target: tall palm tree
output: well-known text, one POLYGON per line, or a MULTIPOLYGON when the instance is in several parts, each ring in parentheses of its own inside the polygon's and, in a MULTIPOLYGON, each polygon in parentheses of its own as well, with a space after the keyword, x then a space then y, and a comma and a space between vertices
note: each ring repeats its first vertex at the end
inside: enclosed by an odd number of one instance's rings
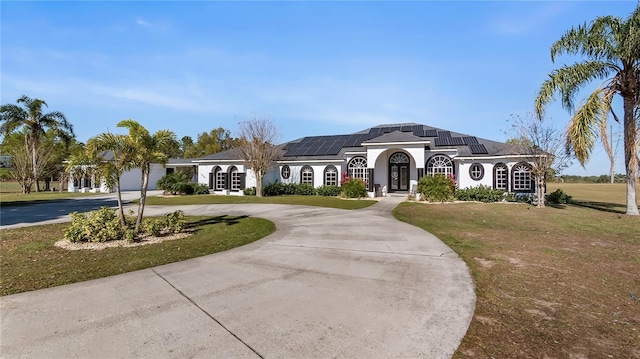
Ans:
POLYGON ((130 142, 135 149, 135 153, 132 159, 133 166, 141 169, 141 195, 135 229, 136 233, 140 230, 146 198, 147 190, 152 163, 159 163, 166 164, 168 160, 168 154, 177 148, 178 144, 177 138, 174 132, 167 130, 160 130, 151 135, 149 131, 136 121, 129 119, 118 122, 117 127, 127 128, 129 131, 128 138, 130 142))
POLYGON ((557 92, 560 94, 563 107, 573 113, 575 95, 584 86, 596 80, 603 81, 587 98, 574 113, 567 130, 567 149, 573 152, 583 166, 588 161, 598 135, 606 142, 606 122, 610 112, 617 122, 620 118, 613 112, 612 102, 615 95, 621 96, 623 101, 623 112, 624 150, 627 185, 626 212, 629 215, 639 215, 636 199, 636 183, 638 176, 638 134, 640 126, 638 111, 640 104, 640 6, 638 6, 627 19, 611 16, 598 17, 590 23, 577 26, 569 30, 551 46, 551 59, 555 62, 556 57, 563 54, 582 55, 586 60, 569 65, 565 65, 551 72, 547 80, 543 82, 535 102, 538 118, 543 118, 545 108, 557 92))
POLYGON ((119 214, 121 224, 123 228, 126 226, 122 202, 121 189, 121 184, 120 182, 123 172, 130 170, 134 165, 133 159, 136 151, 132 143, 127 136, 123 135, 107 133, 102 133, 88 140, 87 145, 87 153, 88 157, 94 159, 94 163, 101 177, 105 179, 107 187, 116 189, 119 214), (103 156, 110 153, 114 158, 105 159, 103 156))
POLYGON ((24 94, 17 101, 18 105, 12 104, 8 104, 0 106, 0 132, 6 135, 22 127, 26 128, 25 145, 25 152, 31 152, 31 161, 33 176, 36 183, 36 192, 40 191, 38 180, 39 179, 38 166, 38 149, 40 145, 40 137, 45 133, 45 129, 49 128, 57 133, 60 137, 65 138, 73 135, 73 129, 63 113, 56 111, 45 113, 42 112, 42 107, 47 105, 45 101, 40 99, 32 99, 24 94))

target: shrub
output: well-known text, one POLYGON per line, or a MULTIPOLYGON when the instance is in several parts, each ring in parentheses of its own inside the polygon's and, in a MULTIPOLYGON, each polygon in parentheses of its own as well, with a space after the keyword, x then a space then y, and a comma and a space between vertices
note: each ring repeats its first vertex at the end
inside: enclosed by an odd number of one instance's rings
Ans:
POLYGON ((343 182, 342 187, 341 196, 348 198, 361 198, 367 196, 367 188, 366 184, 362 179, 358 178, 349 178, 343 182))
POLYGON ((124 233, 125 228, 122 228, 118 217, 115 210, 108 207, 103 207, 98 210, 84 214, 75 212, 71 213, 72 220, 71 224, 64 233, 64 238, 72 242, 102 242, 120 239, 124 233))
POLYGON ((429 201, 437 202, 452 201, 455 189, 455 181, 451 176, 437 175, 428 175, 420 179, 418 185, 418 191, 421 195, 421 197, 429 201))
POLYGON ((571 202, 572 196, 571 196, 567 194, 561 189, 557 189, 557 190, 547 195, 546 198, 547 202, 553 204, 566 204, 571 202))
POLYGON ((296 183, 288 183, 282 185, 282 195, 293 195, 298 194, 298 189, 300 185, 299 185, 296 183))
POLYGON ((318 187, 316 190, 317 195, 322 196, 328 196, 332 197, 339 196, 342 190, 340 186, 334 185, 323 185, 325 186, 318 187))
POLYGON ((156 237, 160 235, 162 231, 166 226, 166 222, 164 219, 160 218, 145 218, 143 221, 143 226, 145 233, 156 237))
POLYGON ((316 195, 316 191, 312 184, 304 183, 296 186, 295 191, 295 195, 310 196, 316 195))
POLYGON ((267 196, 278 196, 283 194, 284 192, 284 185, 277 181, 268 184, 262 188, 262 195, 266 197, 267 196))
POLYGON ((194 183, 192 184, 193 188, 193 194, 196 195, 210 194, 210 192, 208 186, 205 184, 198 183, 194 183))
POLYGON ((246 196, 256 196, 256 187, 251 187, 243 190, 243 194, 246 196))
POLYGON ((167 214, 165 220, 166 227, 167 227, 174 233, 179 233, 183 231, 185 227, 187 222, 183 211, 179 210, 174 212, 167 214))
POLYGON ((466 201, 477 201, 487 203, 494 202, 498 202, 504 199, 504 190, 494 189, 490 186, 480 185, 481 186, 462 189, 457 189, 454 195, 457 200, 466 201))

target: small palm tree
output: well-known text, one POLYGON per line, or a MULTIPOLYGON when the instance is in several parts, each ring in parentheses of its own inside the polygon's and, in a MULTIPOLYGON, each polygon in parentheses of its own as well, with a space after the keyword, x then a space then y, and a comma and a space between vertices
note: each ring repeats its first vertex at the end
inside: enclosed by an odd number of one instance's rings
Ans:
POLYGON ((38 151, 40 144, 40 139, 47 128, 52 129, 60 138, 67 138, 73 135, 73 130, 72 126, 66 119, 65 115, 61 112, 56 111, 45 113, 42 112, 42 107, 47 105, 45 101, 40 99, 32 99, 25 94, 17 100, 18 105, 10 104, 0 106, 0 131, 5 135, 11 133, 20 128, 25 128, 26 132, 25 141, 25 152, 31 152, 31 161, 33 178, 36 182, 36 192, 40 191, 38 180, 40 176, 38 172, 38 151))
POLYGON ((542 85, 535 102, 538 118, 543 118, 545 108, 557 92, 560 94, 563 107, 573 113, 575 94, 584 86, 595 80, 603 81, 601 85, 583 102, 574 114, 567 129, 567 149, 572 151, 583 166, 588 161, 596 140, 599 135, 607 148, 606 122, 610 112, 617 121, 619 117, 612 111, 612 102, 615 95, 621 95, 623 102, 624 151, 627 183, 626 214, 631 215, 639 215, 636 199, 636 183, 638 176, 638 135, 640 124, 638 109, 640 105, 640 6, 626 19, 610 16, 599 17, 590 23, 574 27, 567 32, 551 46, 551 59, 555 62, 556 57, 563 54, 582 55, 586 60, 562 67, 553 71, 542 85))
POLYGON ((135 151, 131 162, 133 166, 141 169, 141 195, 135 229, 136 233, 139 231, 142 221, 152 162, 166 164, 168 160, 167 153, 171 153, 179 146, 175 133, 168 130, 160 130, 151 135, 148 130, 136 121, 130 119, 118 122, 117 126, 129 129, 128 139, 135 151))
POLYGON ((94 163, 101 177, 105 179, 107 187, 116 189, 119 213, 121 225, 125 227, 125 220, 121 192, 121 186, 120 182, 123 172, 130 170, 134 165, 133 159, 135 155, 135 148, 127 136, 108 133, 102 133, 88 140, 87 145, 87 153, 89 158, 95 159, 94 163), (113 154, 113 159, 105 160, 102 156, 107 153, 113 154))

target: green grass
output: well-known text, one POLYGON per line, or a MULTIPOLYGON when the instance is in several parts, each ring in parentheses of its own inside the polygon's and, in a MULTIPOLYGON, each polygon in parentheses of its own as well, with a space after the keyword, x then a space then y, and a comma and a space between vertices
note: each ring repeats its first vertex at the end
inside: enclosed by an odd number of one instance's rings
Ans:
MULTIPOLYGON (((455 358, 571 358, 640 358, 640 301, 634 300, 631 295, 640 296, 640 218, 572 205, 539 209, 525 204, 501 203, 488 204, 470 203, 440 204, 403 203, 393 211, 396 218, 422 228, 436 235, 451 247, 470 267, 476 285, 477 303, 472 323, 456 354, 455 358)), ((592 201, 587 188, 583 194, 574 187, 566 191, 592 201)))
POLYGON ((334 197, 314 196, 284 196, 266 197, 244 196, 201 195, 195 195, 191 196, 165 197, 156 196, 147 198, 146 205, 179 205, 202 204, 243 204, 252 203, 275 204, 300 205, 315 206, 343 209, 359 209, 367 207, 377 203, 377 201, 364 199, 358 200, 347 200, 334 197))
POLYGON ((252 242, 268 235, 275 231, 275 225, 271 222, 260 218, 220 216, 216 217, 188 217, 189 226, 197 231, 191 236, 183 239, 171 240, 160 243, 128 248, 118 247, 99 250, 79 250, 73 251, 55 247, 54 243, 63 238, 64 231, 68 224, 43 225, 3 231, 0 240, 0 295, 6 295, 104 277, 184 260, 226 250, 252 242))
MULTIPOLYGON (((561 189, 566 193, 572 196, 572 200, 575 204, 602 210, 622 213, 626 213, 626 184, 620 183, 548 183, 547 186, 547 193, 551 193, 557 189, 561 189)), ((640 192, 640 186, 636 190, 640 192)))
MULTIPOLYGON (((19 185, 17 182, 10 182, 0 181, 0 205, 5 206, 21 205, 52 201, 60 199, 96 195, 95 193, 90 193, 47 191, 35 192, 35 186, 30 194, 23 194, 19 185)), ((58 188, 57 182, 51 182, 52 187, 58 188)), ((41 182, 41 189, 44 184, 41 182)))

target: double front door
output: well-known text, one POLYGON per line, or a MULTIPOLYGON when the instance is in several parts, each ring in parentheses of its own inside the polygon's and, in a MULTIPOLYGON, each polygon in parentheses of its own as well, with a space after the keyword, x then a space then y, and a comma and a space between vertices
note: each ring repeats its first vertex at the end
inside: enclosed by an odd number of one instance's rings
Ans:
POLYGON ((409 191, 409 164, 402 164, 394 163, 390 165, 390 174, 389 172, 390 180, 390 187, 391 191, 409 191))

